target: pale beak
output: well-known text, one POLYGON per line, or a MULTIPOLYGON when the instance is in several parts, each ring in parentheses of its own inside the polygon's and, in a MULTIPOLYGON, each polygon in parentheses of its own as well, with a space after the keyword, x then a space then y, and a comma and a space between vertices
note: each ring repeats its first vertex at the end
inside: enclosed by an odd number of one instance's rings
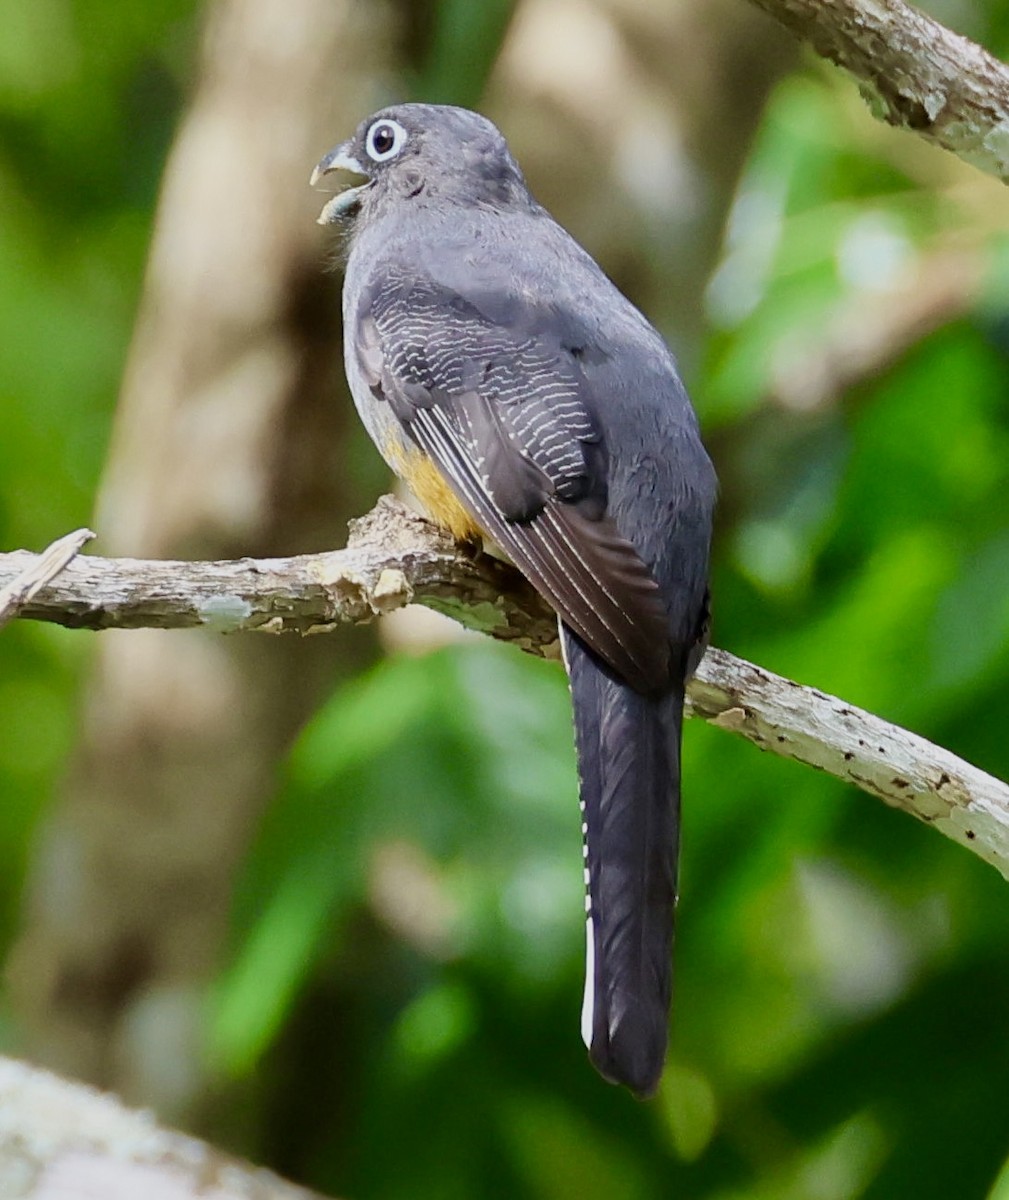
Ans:
MULTIPOLYGON (((316 186, 322 177, 334 171, 344 171, 365 177, 367 173, 358 160, 347 152, 347 143, 337 147, 323 158, 313 170, 310 180, 310 186, 316 186)), ((345 189, 332 197, 323 208, 316 222, 322 225, 334 223, 346 216, 357 203, 360 195, 369 185, 370 180, 366 180, 365 184, 345 189)))

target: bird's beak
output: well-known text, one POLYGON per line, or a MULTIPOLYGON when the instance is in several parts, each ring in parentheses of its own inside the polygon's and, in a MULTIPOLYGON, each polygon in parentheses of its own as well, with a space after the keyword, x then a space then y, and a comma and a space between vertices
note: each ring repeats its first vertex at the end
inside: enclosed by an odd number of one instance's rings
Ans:
MULTIPOLYGON (((331 172, 340 170, 363 176, 368 175, 358 160, 348 152, 349 142, 337 147, 324 157, 313 170, 309 184, 314 187, 323 177, 331 172)), ((347 188, 335 195, 326 203, 317 220, 319 224, 324 225, 337 222, 348 214, 358 202, 360 195, 371 181, 367 180, 363 185, 347 188)))

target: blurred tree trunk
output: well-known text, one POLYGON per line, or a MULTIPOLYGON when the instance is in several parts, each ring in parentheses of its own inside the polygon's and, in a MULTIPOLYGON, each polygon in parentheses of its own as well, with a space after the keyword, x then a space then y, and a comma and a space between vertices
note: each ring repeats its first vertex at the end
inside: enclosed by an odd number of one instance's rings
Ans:
MULTIPOLYGON (((323 242, 313 220, 322 201, 307 186, 308 172, 338 134, 356 124, 369 83, 390 58, 384 5, 336 0, 221 0, 208 11, 199 84, 166 170, 142 306, 126 374, 96 521, 102 550, 115 554, 190 557, 274 554, 343 544, 345 519, 368 502, 353 489, 346 444, 358 435, 339 366, 339 281, 320 272, 323 242)), ((146 631, 103 636, 83 701, 80 738, 58 803, 37 848, 24 931, 9 973, 25 1046, 38 1061, 183 1118, 203 1081, 198 1039, 204 990, 220 957, 235 869, 274 785, 277 761, 324 689, 365 644, 358 636, 297 640, 146 631)))

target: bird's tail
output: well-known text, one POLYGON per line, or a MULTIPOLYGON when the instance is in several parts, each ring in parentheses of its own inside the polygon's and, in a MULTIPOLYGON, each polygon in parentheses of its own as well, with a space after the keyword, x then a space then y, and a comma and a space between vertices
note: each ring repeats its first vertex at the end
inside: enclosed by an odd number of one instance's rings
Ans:
POLYGON ((587 959, 581 1031, 594 1065, 606 1079, 626 1085, 642 1098, 654 1092, 661 1076, 667 1045, 679 833, 680 741, 683 707, 682 683, 660 698, 644 697, 616 679, 578 637, 561 627, 571 686, 580 781, 587 893, 587 959))

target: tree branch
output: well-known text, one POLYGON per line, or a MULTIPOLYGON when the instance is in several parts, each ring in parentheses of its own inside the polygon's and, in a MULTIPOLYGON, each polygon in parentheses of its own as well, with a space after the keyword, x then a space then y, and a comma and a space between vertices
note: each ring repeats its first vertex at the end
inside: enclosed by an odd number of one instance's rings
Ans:
POLYGON ((267 1171, 231 1157, 202 1141, 161 1127, 148 1112, 128 1109, 116 1098, 14 1060, 0 1058, 0 1195, 9 1200, 135 1200, 140 1196, 155 1200, 322 1200, 317 1194, 293 1185, 267 1171))
MULTIPOLYGON (((545 603, 514 569, 484 554, 469 554, 433 526, 388 496, 368 516, 352 523, 349 544, 345 550, 286 558, 213 562, 186 562, 78 557, 20 609, 19 616, 79 628, 177 628, 203 625, 213 630, 318 633, 348 622, 362 622, 411 602, 422 603, 468 626, 544 657, 558 657, 555 617, 545 603)), ((776 675, 719 649, 709 649, 688 689, 691 714, 743 736, 761 748, 827 772, 932 825, 1009 876, 1009 786, 917 736, 834 697, 776 675)), ((24 573, 40 556, 21 551, 0 555, 0 586, 24 573)))
POLYGON ((853 74, 875 114, 892 126, 913 131, 1004 182, 1009 182, 1009 68, 981 47, 899 0, 752 0, 825 58, 853 74))
POLYGON ((80 551, 84 544, 95 536, 89 529, 79 529, 55 541, 40 556, 33 556, 29 565, 8 584, 0 589, 0 628, 21 610, 40 590, 63 570, 80 551))

